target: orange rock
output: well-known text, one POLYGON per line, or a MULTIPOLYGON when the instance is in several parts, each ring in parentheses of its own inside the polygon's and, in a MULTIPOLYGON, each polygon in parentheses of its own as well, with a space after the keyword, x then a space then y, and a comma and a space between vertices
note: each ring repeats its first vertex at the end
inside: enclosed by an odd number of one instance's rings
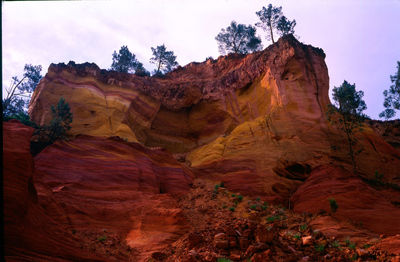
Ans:
POLYGON ((305 245, 309 245, 312 239, 312 236, 304 236, 306 237, 302 237, 302 244, 305 245))

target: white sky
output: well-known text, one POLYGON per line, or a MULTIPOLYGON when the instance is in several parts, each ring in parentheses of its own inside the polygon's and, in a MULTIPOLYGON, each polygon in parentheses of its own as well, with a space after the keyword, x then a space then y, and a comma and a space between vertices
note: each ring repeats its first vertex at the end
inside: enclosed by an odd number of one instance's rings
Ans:
MULTIPOLYGON (((17 75, 21 77, 25 63, 44 66, 41 74, 45 74, 50 63, 68 62, 72 60, 78 63, 93 62, 102 68, 108 69, 111 64, 113 51, 126 44, 150 72, 154 67, 149 62, 152 53, 150 48, 164 43, 168 50, 173 50, 181 66, 194 61, 203 62, 209 55, 215 58, 219 56, 217 44, 214 38, 222 28, 226 28, 232 20, 246 24, 254 24, 257 20, 256 12, 269 3, 283 7, 283 12, 288 18, 297 20, 296 32, 302 42, 324 49, 330 77, 331 88, 338 86, 345 80, 356 84, 356 89, 364 91, 368 115, 375 119, 383 109, 383 90, 390 86, 390 75, 395 73, 396 61, 400 60, 400 0, 288 0, 282 1, 238 0, 143 0, 119 1, 72 1, 2 2, 2 48, 3 88, 9 85, 12 76, 17 75)), ((271 44, 265 40, 262 30, 257 31, 263 37, 264 47, 271 44)))

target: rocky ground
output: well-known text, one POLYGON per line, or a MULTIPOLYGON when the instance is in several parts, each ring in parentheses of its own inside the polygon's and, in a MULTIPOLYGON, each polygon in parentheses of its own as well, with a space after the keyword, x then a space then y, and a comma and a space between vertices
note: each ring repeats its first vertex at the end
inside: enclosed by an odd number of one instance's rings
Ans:
POLYGON ((330 238, 324 235, 312 226, 312 222, 319 217, 331 216, 334 220, 336 215, 332 212, 313 215, 305 213, 299 214, 280 206, 272 205, 258 198, 249 198, 228 190, 223 185, 210 181, 198 179, 194 182, 192 191, 180 200, 180 204, 192 227, 190 232, 163 252, 155 252, 147 261, 300 261, 396 261, 400 260, 400 254, 395 255, 380 249, 378 245, 386 238, 366 239, 358 243, 350 241, 351 235, 346 239, 340 239, 330 238))

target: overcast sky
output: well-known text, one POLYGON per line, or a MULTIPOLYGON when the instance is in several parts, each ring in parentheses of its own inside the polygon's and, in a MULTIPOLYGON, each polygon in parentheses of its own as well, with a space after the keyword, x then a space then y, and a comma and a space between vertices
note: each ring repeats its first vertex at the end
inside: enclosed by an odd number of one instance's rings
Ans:
MULTIPOLYGON (((152 71, 154 66, 148 62, 152 54, 150 48, 164 43, 168 49, 174 51, 180 65, 185 65, 193 61, 203 62, 209 55, 215 58, 219 56, 217 44, 214 38, 222 28, 226 28, 232 20, 246 24, 255 24, 258 18, 254 13, 270 3, 283 7, 283 13, 290 19, 296 19, 297 23, 295 30, 301 41, 323 49, 327 55, 326 60, 330 77, 330 88, 338 86, 345 80, 356 84, 356 89, 364 91, 367 105, 367 114, 373 118, 378 118, 378 114, 383 110, 383 90, 390 86, 390 75, 396 72, 396 61, 400 60, 400 0, 299 0, 271 1, 249 0, 148 0, 114 1, 72 1, 2 2, 2 52, 3 85, 9 85, 12 75, 22 76, 24 64, 43 65, 43 76, 51 63, 68 62, 72 60, 78 63, 93 62, 102 68, 108 69, 111 65, 112 53, 123 45, 127 45, 148 70, 152 71)), ((262 30, 257 31, 263 38, 264 48, 270 44, 265 40, 262 30)))

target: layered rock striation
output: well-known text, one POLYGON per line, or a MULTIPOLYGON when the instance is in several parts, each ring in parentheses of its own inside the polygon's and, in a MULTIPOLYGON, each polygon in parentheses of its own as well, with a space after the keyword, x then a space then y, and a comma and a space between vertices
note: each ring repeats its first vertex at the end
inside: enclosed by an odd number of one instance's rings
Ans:
MULTIPOLYGON (((195 196, 190 195, 194 178, 210 184, 223 183, 227 190, 250 198, 284 205, 300 213, 327 214, 312 220, 314 227, 327 235, 345 237, 342 232, 358 234, 363 238, 384 234, 393 235, 400 233, 399 221, 392 216, 398 213, 400 174, 400 152, 389 144, 369 126, 365 125, 363 131, 357 132, 357 174, 353 174, 344 134, 326 120, 326 110, 329 103, 329 78, 323 50, 299 43, 293 36, 286 36, 264 50, 247 55, 230 55, 181 67, 162 77, 144 77, 101 70, 94 64, 52 64, 33 95, 29 109, 30 116, 38 124, 48 123, 52 117, 50 108, 63 96, 73 112, 73 122, 69 141, 59 141, 26 162, 33 161, 31 189, 35 191, 37 206, 66 232, 84 240, 86 244, 80 248, 99 259, 106 257, 120 260, 135 259, 139 261, 152 254, 156 257, 163 255, 159 251, 172 246, 188 251, 184 245, 186 232, 198 232, 197 224, 213 226, 211 222, 224 215, 220 209, 217 215, 196 206, 196 197, 213 200, 205 191, 205 186, 197 187, 195 196), (329 215, 329 198, 336 198, 339 207, 337 213, 329 215), (112 252, 115 238, 129 247, 119 246, 120 253, 112 252), (187 210, 187 206, 198 208, 193 214, 200 214, 198 219, 187 210)), ((23 183, 12 177, 19 170, 14 170, 9 177, 11 184, 23 183)), ((27 192, 18 190, 21 199, 32 198, 27 192)), ((218 203, 207 205, 218 207, 218 203)))

